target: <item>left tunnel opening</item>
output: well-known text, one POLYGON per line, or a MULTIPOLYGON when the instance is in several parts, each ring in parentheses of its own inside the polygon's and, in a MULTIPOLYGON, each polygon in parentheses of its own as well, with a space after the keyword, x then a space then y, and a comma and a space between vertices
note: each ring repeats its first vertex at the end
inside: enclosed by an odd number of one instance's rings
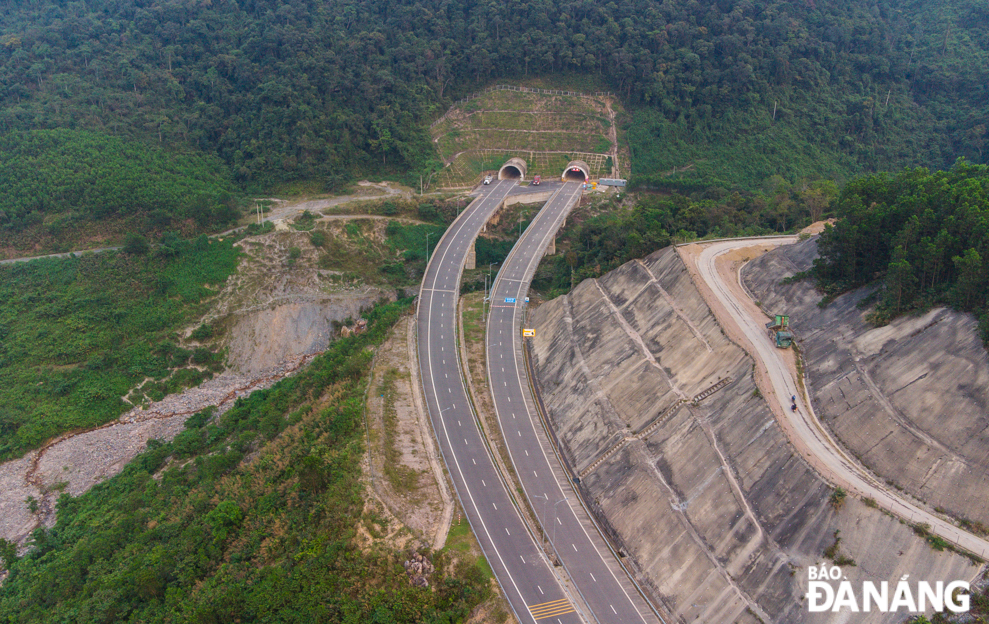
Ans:
POLYGON ((516 157, 512 157, 505 162, 499 170, 498 175, 498 180, 516 180, 520 181, 525 179, 527 164, 523 159, 516 157))

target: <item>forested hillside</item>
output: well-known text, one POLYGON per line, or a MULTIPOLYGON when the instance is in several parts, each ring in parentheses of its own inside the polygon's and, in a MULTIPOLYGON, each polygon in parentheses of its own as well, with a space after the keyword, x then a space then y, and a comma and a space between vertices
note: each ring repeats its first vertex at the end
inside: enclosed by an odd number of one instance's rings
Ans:
POLYGON ((410 302, 406 300, 370 311, 368 332, 337 341, 298 375, 237 401, 233 408, 217 418, 209 411, 190 417, 183 432, 171 442, 149 441, 147 450, 127 465, 122 473, 78 497, 61 496, 56 527, 34 531, 31 551, 18 559, 14 547, 0 539, 0 561, 11 571, 0 594, 0 620, 11 623, 48 622, 461 622, 492 590, 482 563, 467 554, 444 551, 429 554, 436 566, 431 588, 413 587, 401 563, 409 554, 386 542, 367 543, 376 523, 389 523, 364 511, 360 459, 364 450, 363 403, 372 354, 410 302))
POLYGON ((4 200, 0 207, 0 223, 16 232, 45 221, 49 231, 57 234, 77 220, 143 215, 151 228, 164 228, 184 219, 191 219, 201 226, 223 226, 238 216, 230 190, 231 182, 223 164, 214 157, 168 153, 156 147, 91 132, 59 129, 12 133, 0 138, 0 195, 4 200))
POLYGON ((835 227, 826 229, 819 242, 820 259, 815 262, 814 272, 822 289, 830 295, 881 279, 874 320, 882 324, 902 312, 939 303, 947 303, 980 316, 984 340, 989 341, 989 166, 971 166, 961 161, 948 171, 909 170, 897 175, 881 174, 863 177, 847 184, 838 202, 838 221, 835 227))
POLYGON ((946 166, 958 156, 985 161, 989 90, 989 6, 978 0, 856 2, 849 0, 676 2, 643 0, 615 3, 537 1, 514 3, 367 0, 251 0, 235 1, 87 0, 72 2, 11 0, 0 7, 0 132, 53 128, 86 129, 220 155, 240 183, 256 189, 298 180, 314 180, 331 187, 353 175, 424 170, 435 157, 425 127, 456 97, 492 80, 561 74, 609 85, 630 109, 633 172, 643 184, 664 184, 668 168, 693 163, 701 181, 746 185, 769 175, 844 175, 909 165, 946 166))

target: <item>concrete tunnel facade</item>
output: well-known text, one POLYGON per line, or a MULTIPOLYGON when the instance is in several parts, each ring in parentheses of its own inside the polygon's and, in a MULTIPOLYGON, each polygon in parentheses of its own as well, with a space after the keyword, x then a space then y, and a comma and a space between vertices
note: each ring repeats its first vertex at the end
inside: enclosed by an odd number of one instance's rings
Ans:
POLYGON ((574 181, 579 182, 587 182, 590 178, 588 165, 583 161, 576 160, 570 162, 567 166, 562 175, 562 180, 566 182, 574 181))
POLYGON ((527 168, 526 162, 522 158, 512 157, 500 168, 498 175, 498 180, 516 179, 520 181, 525 179, 527 168))

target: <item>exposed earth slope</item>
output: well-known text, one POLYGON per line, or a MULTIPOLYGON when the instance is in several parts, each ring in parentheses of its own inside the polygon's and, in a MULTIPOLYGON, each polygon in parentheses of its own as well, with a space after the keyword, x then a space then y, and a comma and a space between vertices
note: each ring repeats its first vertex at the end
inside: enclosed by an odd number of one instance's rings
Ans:
POLYGON ((821 297, 810 280, 784 285, 780 279, 809 268, 817 253, 816 238, 795 245, 782 247, 753 261, 742 270, 742 281, 764 308, 790 314, 805 362, 806 384, 820 418, 851 454, 881 478, 932 507, 983 526, 989 524, 989 485, 986 481, 989 465, 989 356, 978 338, 977 321, 970 315, 939 307, 920 315, 900 318, 885 327, 875 328, 865 320, 869 307, 857 307, 872 292, 868 287, 843 295, 822 309, 817 304, 821 297))
POLYGON ((803 604, 808 566, 824 561, 823 552, 841 535, 840 552, 858 563, 842 569, 850 580, 893 580, 906 573, 936 581, 972 577, 975 571, 962 556, 932 550, 905 525, 852 499, 837 508, 829 502, 831 490, 790 447, 764 400, 756 392, 751 358, 725 337, 674 251, 667 249, 626 264, 598 280, 585 280, 570 294, 540 306, 533 312, 533 356, 539 387, 568 459, 580 474, 584 495, 618 544, 628 552, 644 583, 683 621, 724 622, 900 622, 902 615, 873 613, 850 620, 840 615, 809 613, 803 604))

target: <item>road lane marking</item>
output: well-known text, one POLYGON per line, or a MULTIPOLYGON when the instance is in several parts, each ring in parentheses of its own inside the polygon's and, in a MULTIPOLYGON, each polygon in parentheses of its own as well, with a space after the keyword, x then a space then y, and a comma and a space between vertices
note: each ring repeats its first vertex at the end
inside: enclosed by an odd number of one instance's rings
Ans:
POLYGON ((594 573, 589 573, 591 577, 594 582, 597 582, 596 579, 593 574, 594 573))
POLYGON ((539 620, 551 618, 570 613, 575 612, 573 605, 566 598, 527 607, 535 620, 539 620))

